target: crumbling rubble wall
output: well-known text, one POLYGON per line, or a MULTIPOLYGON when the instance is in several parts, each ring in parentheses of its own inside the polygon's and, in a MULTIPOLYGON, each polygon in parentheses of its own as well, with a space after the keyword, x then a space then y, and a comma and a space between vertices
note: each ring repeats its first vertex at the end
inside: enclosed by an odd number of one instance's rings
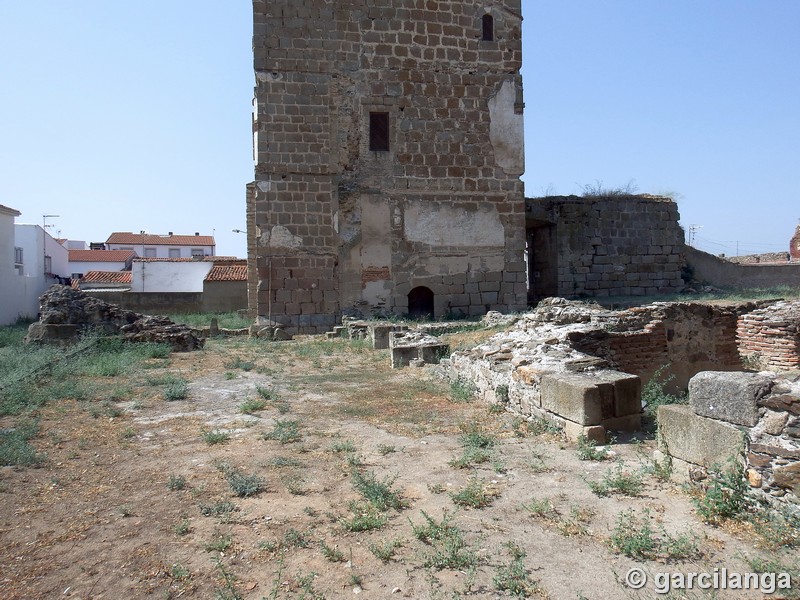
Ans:
POLYGON ((660 406, 658 413, 659 432, 662 449, 671 456, 675 479, 697 481, 706 478, 709 470, 731 468, 734 460, 743 464, 750 487, 769 500, 779 499, 796 505, 800 500, 800 383, 771 373, 754 373, 707 371, 696 374, 689 383, 689 405, 660 406))

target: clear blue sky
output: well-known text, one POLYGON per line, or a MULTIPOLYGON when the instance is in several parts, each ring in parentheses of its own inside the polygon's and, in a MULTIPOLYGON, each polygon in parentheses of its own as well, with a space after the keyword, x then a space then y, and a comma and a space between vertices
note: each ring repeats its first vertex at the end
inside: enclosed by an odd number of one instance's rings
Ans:
MULTIPOLYGON (((798 0, 524 0, 524 76, 526 108, 526 195, 579 193, 586 183, 615 187, 633 184, 640 192, 677 194, 683 225, 700 225, 695 245, 712 253, 744 253, 786 250, 800 215, 800 8, 798 0)), ((59 214, 51 233, 87 241, 102 241, 115 230, 216 234, 219 253, 245 256, 245 239, 230 229, 245 229, 244 185, 252 179, 250 112, 253 83, 251 50, 251 10, 249 0, 197 0, 189 4, 175 0, 82 0, 75 2, 0 0, 0 202, 23 212, 18 222, 42 223, 42 214, 59 214)))

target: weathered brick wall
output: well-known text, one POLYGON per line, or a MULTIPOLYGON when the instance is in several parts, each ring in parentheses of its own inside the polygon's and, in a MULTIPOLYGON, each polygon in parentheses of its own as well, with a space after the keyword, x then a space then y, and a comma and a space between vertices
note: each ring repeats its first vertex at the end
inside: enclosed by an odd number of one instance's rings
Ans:
POLYGON ((736 333, 741 359, 755 367, 780 371, 800 368, 800 301, 778 302, 767 307, 743 315, 739 318, 736 333))
POLYGON ((737 346, 737 320, 740 314, 753 309, 755 305, 748 303, 726 306, 719 306, 695 303, 656 303, 621 311, 614 323, 609 323, 608 328, 569 334, 569 340, 576 349, 607 360, 611 368, 638 375, 647 383, 658 368, 664 367, 663 375, 671 377, 668 386, 671 391, 683 390, 692 376, 703 370, 737 370, 742 368, 737 346))
POLYGON ((686 245, 683 251, 686 257, 686 261, 693 271, 693 276, 695 280, 722 287, 753 289, 758 288, 767 288, 781 286, 800 286, 800 263, 794 261, 782 264, 737 264, 704 252, 686 245))
POLYGON ((519 310, 525 307, 527 286, 524 262, 524 212, 522 139, 521 36, 520 0, 503 2, 408 0, 351 0, 347 2, 254 0, 254 65, 256 73, 254 137, 256 159, 254 211, 258 289, 258 314, 298 330, 318 331, 329 326, 342 314, 405 313, 410 290, 424 285, 434 293, 434 314, 479 314, 489 309, 519 310), (370 113, 388 114, 388 150, 370 151, 370 113), (482 16, 489 13, 495 21, 495 41, 482 41, 482 16))
POLYGON ((632 195, 595 198, 564 196, 526 199, 529 232, 539 230, 534 226, 546 223, 555 228, 557 275, 555 295, 565 297, 588 296, 624 296, 653 295, 680 291, 685 284, 681 278, 682 254, 684 239, 683 232, 678 224, 679 216, 676 204, 669 198, 646 195, 632 195))

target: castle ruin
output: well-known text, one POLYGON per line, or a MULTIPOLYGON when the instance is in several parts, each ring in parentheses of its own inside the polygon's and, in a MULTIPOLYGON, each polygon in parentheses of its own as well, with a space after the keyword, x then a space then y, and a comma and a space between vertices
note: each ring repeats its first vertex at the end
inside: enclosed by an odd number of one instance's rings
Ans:
POLYGON ((482 314, 488 310, 517 311, 527 307, 527 277, 525 261, 525 202, 521 175, 524 171, 521 21, 521 0, 371 0, 325 1, 255 0, 253 45, 256 82, 253 115, 255 181, 248 186, 248 251, 250 258, 250 304, 261 318, 292 331, 312 333, 330 329, 342 315, 365 316, 388 314, 438 317, 482 314))

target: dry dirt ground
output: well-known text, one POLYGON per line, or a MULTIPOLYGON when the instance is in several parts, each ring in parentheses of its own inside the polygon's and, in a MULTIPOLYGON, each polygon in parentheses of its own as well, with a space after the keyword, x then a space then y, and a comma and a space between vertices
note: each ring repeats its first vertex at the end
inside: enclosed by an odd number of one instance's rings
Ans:
POLYGON ((653 440, 616 442, 611 460, 579 460, 576 446, 554 433, 476 401, 455 401, 450 385, 435 376, 432 368, 391 370, 387 351, 372 351, 359 342, 313 338, 277 343, 235 338, 210 340, 203 351, 149 360, 117 375, 115 383, 129 387, 126 401, 58 401, 39 409, 39 433, 32 444, 48 458, 40 468, 0 468, 0 599, 50 598, 113 599, 156 598, 286 599, 297 598, 468 598, 537 597, 558 599, 675 598, 762 598, 758 592, 679 592, 656 597, 652 577, 661 572, 747 571, 755 559, 791 561, 793 550, 759 548, 760 538, 744 525, 713 527, 700 522, 687 490, 650 475, 653 440), (643 559, 628 558, 609 541, 621 522, 640 532, 649 525, 663 545, 643 559), (619 473, 640 476, 644 487, 634 495, 593 493, 589 485, 619 473), (167 401, 164 396, 169 373, 189 381, 186 399, 167 401), (631 567, 642 567, 652 580, 642 591, 626 587, 624 577, 631 567), (456 503, 466 488, 465 499, 485 506, 479 509, 456 503), (464 456, 467 442, 473 441, 473 454, 464 456), (251 415, 242 411, 249 400, 251 415))

